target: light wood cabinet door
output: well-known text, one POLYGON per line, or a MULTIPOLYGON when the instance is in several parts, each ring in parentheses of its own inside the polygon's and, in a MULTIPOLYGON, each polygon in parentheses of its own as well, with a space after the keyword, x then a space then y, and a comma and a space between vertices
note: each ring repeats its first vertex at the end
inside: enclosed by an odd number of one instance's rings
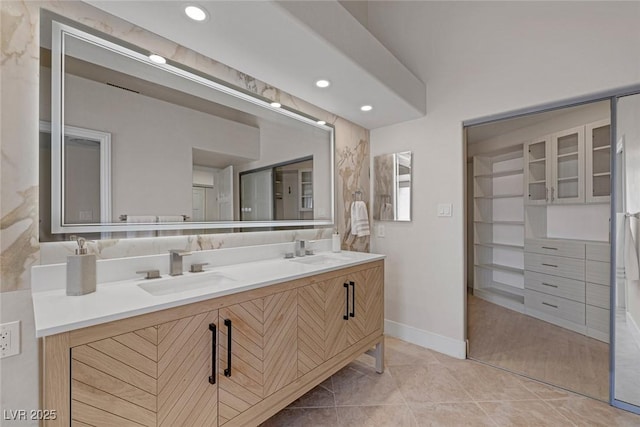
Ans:
POLYGON ((351 345, 355 344, 367 336, 375 332, 383 330, 383 272, 381 267, 363 270, 354 274, 349 277, 350 297, 350 306, 349 319, 347 323, 348 339, 348 344, 351 345))
POLYGON ((100 426, 134 426, 182 426, 205 425, 217 426, 217 384, 210 384, 209 377, 213 374, 215 331, 210 326, 217 322, 217 311, 200 314, 109 338, 72 348, 71 372, 72 424, 100 426))
POLYGON ((157 383, 158 395, 158 426, 193 426, 198 425, 217 426, 218 412, 218 388, 214 374, 216 358, 215 354, 218 311, 216 310, 162 324, 157 327, 158 333, 157 383))
POLYGON ((296 379, 297 373, 297 290, 291 290, 227 307, 220 310, 219 318, 220 330, 218 379, 219 377, 219 425, 222 426, 268 396, 296 379))
POLYGON ((348 347, 347 329, 348 309, 348 280, 347 276, 343 276, 303 287, 298 289, 298 376, 304 375, 348 347))
POLYGON ((71 405, 72 425, 113 426, 155 426, 157 421, 157 327, 148 328, 78 346, 71 349, 71 405))

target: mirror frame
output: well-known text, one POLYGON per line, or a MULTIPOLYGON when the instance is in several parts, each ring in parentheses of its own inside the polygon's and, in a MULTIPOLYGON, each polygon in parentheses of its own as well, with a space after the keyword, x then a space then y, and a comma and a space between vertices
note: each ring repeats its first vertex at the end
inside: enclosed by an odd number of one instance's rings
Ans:
POLYGON ((138 231, 227 229, 299 227, 334 226, 336 213, 335 168, 335 130, 333 126, 317 123, 317 119, 285 107, 273 107, 270 100, 253 95, 194 73, 186 69, 180 68, 178 63, 168 60, 166 64, 157 64, 151 61, 146 54, 123 46, 77 28, 52 20, 51 106, 51 234, 96 233, 138 231), (64 125, 64 52, 66 35, 73 37, 102 48, 107 49, 132 59, 198 83, 209 89, 216 90, 329 132, 330 154, 330 205, 331 214, 330 219, 319 220, 230 221, 138 224, 118 223, 70 224, 64 222, 64 184, 63 180, 64 162, 64 130, 70 128, 64 125))

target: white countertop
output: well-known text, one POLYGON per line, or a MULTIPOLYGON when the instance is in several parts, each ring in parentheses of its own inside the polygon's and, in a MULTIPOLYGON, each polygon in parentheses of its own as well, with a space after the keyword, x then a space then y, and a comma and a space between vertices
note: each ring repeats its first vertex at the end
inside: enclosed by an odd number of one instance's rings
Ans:
MULTIPOLYGON (((116 281, 98 284, 96 292, 81 296, 67 296, 65 289, 46 289, 33 292, 36 336, 42 337, 122 319, 249 290, 369 262, 384 259, 384 255, 344 251, 339 254, 345 259, 321 265, 305 264, 280 258, 245 262, 235 264, 213 267, 202 273, 186 273, 177 277, 195 281, 197 276, 206 281, 208 276, 219 274, 232 278, 227 283, 207 285, 198 289, 185 290, 164 295, 152 295, 137 285, 175 279, 164 277, 162 279, 146 280, 140 278, 116 281)), ((335 255, 329 252, 321 252, 306 258, 335 255)))

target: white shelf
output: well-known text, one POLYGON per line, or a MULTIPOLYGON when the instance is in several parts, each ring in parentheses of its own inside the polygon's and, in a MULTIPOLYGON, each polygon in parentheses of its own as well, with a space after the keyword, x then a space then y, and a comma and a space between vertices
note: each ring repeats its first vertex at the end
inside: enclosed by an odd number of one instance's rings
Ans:
POLYGON ((503 177, 522 174, 524 173, 524 169, 512 169, 514 170, 509 170, 484 174, 475 175, 476 178, 492 178, 503 177))
POLYGON ((517 198, 524 197, 524 195, 520 193, 518 194, 505 194, 489 196, 476 196, 473 198, 482 199, 496 199, 513 198, 517 198))
POLYGON ((497 264, 476 264, 475 266, 479 268, 485 268, 483 269, 493 270, 504 271, 524 275, 524 269, 516 268, 514 267, 497 264))
POLYGON ((542 184, 546 183, 546 180, 541 180, 537 181, 529 181, 529 184, 542 184))
POLYGON ((475 243, 475 245, 480 246, 492 248, 506 249, 509 250, 522 251, 524 250, 524 246, 518 245, 502 244, 498 243, 475 243))
POLYGON ((572 156, 578 156, 579 154, 579 152, 577 151, 575 152, 567 153, 563 154, 559 154, 556 156, 558 159, 572 156))
POLYGON ((594 147, 593 150, 594 151, 609 150, 611 147, 608 145, 604 145, 606 146, 594 147))
POLYGON ((577 176, 571 176, 573 177, 569 177, 557 178, 558 182, 569 181, 574 181, 579 179, 579 177, 577 176))
POLYGON ((536 163, 545 162, 546 160, 546 158, 539 158, 541 159, 537 159, 531 160, 530 159, 529 164, 536 163))
POLYGON ((596 177, 605 176, 609 176, 612 174, 609 172, 604 172, 600 173, 595 173, 591 176, 596 177))

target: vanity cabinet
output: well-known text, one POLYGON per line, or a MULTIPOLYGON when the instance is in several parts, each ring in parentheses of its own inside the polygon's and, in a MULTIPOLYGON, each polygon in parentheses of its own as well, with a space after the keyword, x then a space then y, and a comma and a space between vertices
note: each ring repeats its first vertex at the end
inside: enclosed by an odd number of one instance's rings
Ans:
POLYGON ((58 419, 44 421, 45 426, 257 426, 362 354, 376 348, 378 372, 383 372, 383 261, 373 261, 368 263, 177 307, 49 336, 43 338, 43 408, 57 409, 58 419))
POLYGON ((71 411, 72 425, 116 425, 173 426, 214 425, 211 420, 217 420, 217 386, 209 382, 214 362, 215 324, 217 320, 218 311, 211 311, 77 346, 71 349, 71 411))
POLYGON ((381 267, 375 267, 310 285, 298 289, 298 374, 303 375, 350 347, 357 344, 367 337, 377 332, 381 334, 383 329, 383 272, 381 267))
POLYGON ((219 425, 222 426, 267 397, 293 381, 297 378, 297 293, 295 289, 234 305, 221 309, 219 319, 219 366, 218 370, 219 392, 219 425))

